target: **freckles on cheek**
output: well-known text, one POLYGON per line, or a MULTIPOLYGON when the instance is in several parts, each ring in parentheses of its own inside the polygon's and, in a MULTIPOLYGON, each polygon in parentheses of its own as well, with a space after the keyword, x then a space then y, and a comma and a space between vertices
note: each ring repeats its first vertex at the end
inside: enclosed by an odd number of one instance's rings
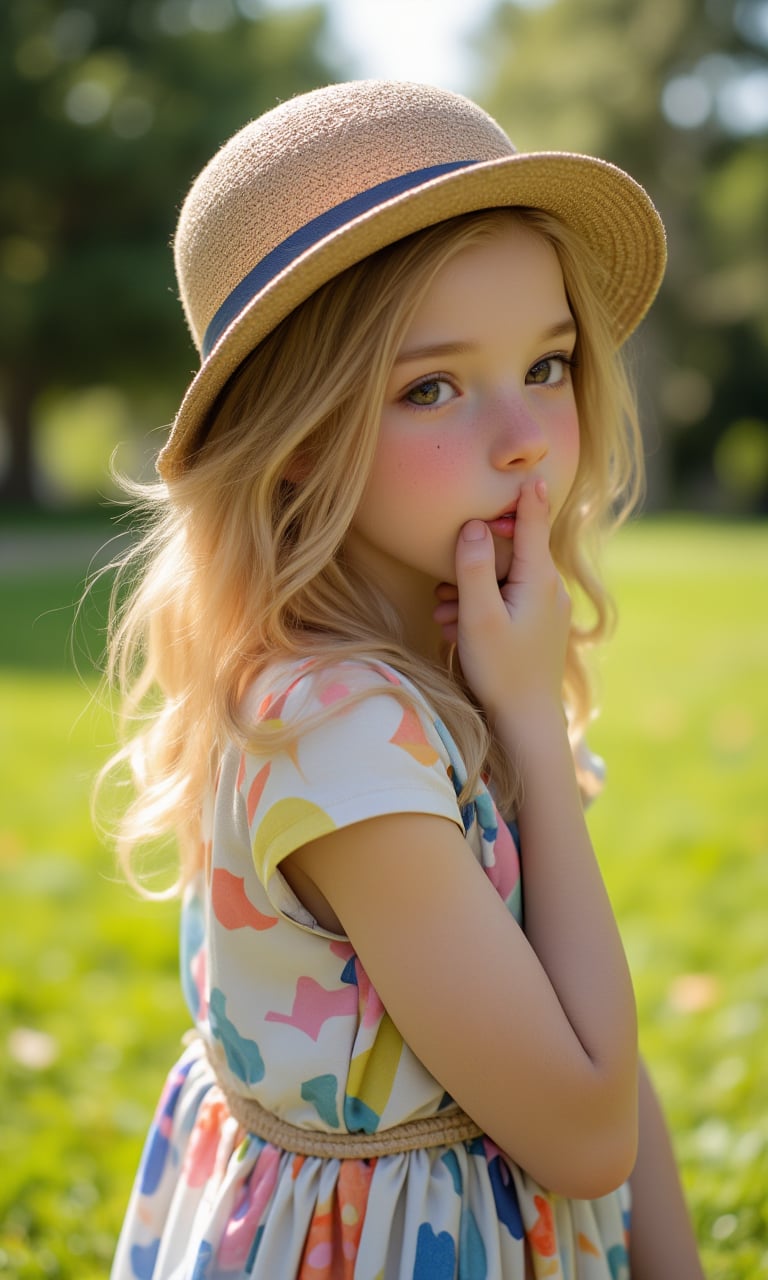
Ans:
POLYGON ((413 437, 399 450, 398 459, 403 475, 408 474, 419 484, 420 488, 435 489, 441 485, 449 483, 456 477, 465 475, 469 452, 457 448, 455 442, 451 447, 445 442, 440 443, 429 439, 413 437))

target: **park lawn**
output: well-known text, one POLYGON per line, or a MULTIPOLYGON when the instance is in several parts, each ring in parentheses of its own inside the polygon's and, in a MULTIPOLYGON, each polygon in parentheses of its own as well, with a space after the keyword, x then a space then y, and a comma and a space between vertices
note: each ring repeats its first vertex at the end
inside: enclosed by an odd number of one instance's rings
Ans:
MULTIPOLYGON (((72 603, 81 588, 75 572, 0 580, 0 607, 4 620, 0 653, 0 699, 8 732, 2 735, 3 807, 0 828, 0 1045, 0 1083, 6 1103, 0 1112, 0 1274, 32 1280, 45 1276, 95 1280, 107 1274, 115 1238, 155 1099, 189 1020, 182 1009, 176 973, 176 904, 146 904, 118 881, 110 854, 93 834, 88 795, 95 772, 108 755, 112 723, 105 707, 93 699, 95 682, 74 675, 71 654, 72 603)), ((87 649, 97 650, 102 609, 86 609, 87 625, 74 632, 80 670, 88 671, 87 649)))
POLYGON ((766 1078, 768 955, 765 920, 768 892, 768 527, 649 521, 622 531, 611 550, 607 565, 621 615, 618 631, 601 662, 603 713, 590 738, 608 763, 609 785, 593 811, 590 823, 629 956, 637 991, 642 1045, 670 1119, 708 1275, 712 1280, 768 1274, 768 1086, 766 1078))
MULTIPOLYGON (((710 1280, 749 1280, 768 1271, 768 1087, 765 1080, 768 852, 768 526, 644 521, 620 533, 608 559, 609 576, 620 606, 621 626, 600 664, 603 711, 590 742, 608 760, 610 784, 591 812, 590 823, 628 950, 637 989, 643 1048, 666 1106, 710 1280)), ((45 1276, 89 1280, 104 1276, 151 1112, 188 1020, 177 988, 176 905, 142 902, 115 877, 111 856, 93 833, 88 806, 89 781, 107 753, 111 729, 107 708, 92 700, 94 680, 74 675, 67 643, 79 575, 73 572, 0 578, 3 808, 0 820, 0 1084, 6 1104, 0 1114, 0 1272, 24 1280, 45 1276)), ((84 617, 80 666, 97 648, 104 592, 84 617)))

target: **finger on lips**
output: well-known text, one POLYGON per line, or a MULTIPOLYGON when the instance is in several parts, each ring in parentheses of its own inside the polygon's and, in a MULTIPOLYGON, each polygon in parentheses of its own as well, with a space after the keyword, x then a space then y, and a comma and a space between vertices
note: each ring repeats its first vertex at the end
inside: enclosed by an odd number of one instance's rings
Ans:
POLYGON ((487 539, 488 533, 487 525, 482 521, 478 519, 474 519, 467 522, 462 528, 461 534, 464 541, 470 543, 480 542, 487 539))
MULTIPOLYGON (((519 571, 530 558, 531 549, 537 547, 539 542, 535 530, 546 530, 548 549, 549 505, 547 484, 543 478, 527 481, 521 486, 516 509, 517 519, 516 536, 514 540, 512 561, 506 582, 496 582, 502 592, 505 585, 515 583, 515 565, 519 571), (535 541, 529 542, 531 532, 535 541)), ((468 562, 457 547, 457 578, 462 577, 462 569, 479 565, 487 559, 486 548, 480 551, 481 544, 491 542, 487 523, 477 518, 466 522, 461 528, 459 541, 471 555, 468 562)), ((458 619, 460 593, 458 585, 448 582, 440 582, 435 589, 436 605, 432 616, 443 630, 454 625, 458 619)))

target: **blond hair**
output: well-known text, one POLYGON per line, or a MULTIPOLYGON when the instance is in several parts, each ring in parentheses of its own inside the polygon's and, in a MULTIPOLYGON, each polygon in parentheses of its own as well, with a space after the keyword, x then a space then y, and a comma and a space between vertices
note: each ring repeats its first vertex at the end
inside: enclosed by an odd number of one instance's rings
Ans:
POLYGON ((487 773, 502 811, 512 814, 518 795, 518 778, 458 671, 435 665, 405 647, 398 614, 380 591, 344 560, 343 544, 371 467, 387 380, 412 315, 436 274, 454 255, 516 221, 544 237, 557 251, 579 334, 574 382, 581 432, 580 460, 574 486, 552 529, 552 553, 566 581, 591 607, 592 619, 571 625, 563 692, 576 744, 594 708, 584 651, 607 633, 611 607, 595 561, 602 533, 618 522, 638 496, 642 476, 635 402, 594 285, 601 269, 577 236, 549 214, 521 209, 478 212, 432 227, 373 255, 328 283, 281 323, 244 362, 222 392, 211 414, 206 440, 185 473, 168 485, 130 486, 148 518, 148 533, 117 567, 111 621, 108 675, 121 687, 124 745, 103 770, 103 776, 128 760, 135 790, 117 833, 119 854, 130 879, 135 848, 171 832, 178 837, 182 885, 199 865, 199 813, 227 740, 264 751, 286 746, 293 731, 244 721, 239 710, 244 688, 277 660, 312 656, 321 667, 348 657, 389 662, 421 690, 457 741, 467 767, 466 799, 487 773))

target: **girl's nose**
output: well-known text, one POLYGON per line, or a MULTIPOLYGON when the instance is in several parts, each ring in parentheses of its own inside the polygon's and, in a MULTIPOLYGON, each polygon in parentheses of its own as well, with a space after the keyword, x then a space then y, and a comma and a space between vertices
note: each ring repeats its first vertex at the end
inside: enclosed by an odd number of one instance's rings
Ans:
POLYGON ((505 470, 516 467, 530 469, 546 456, 548 449, 546 436, 539 421, 526 405, 517 398, 513 401, 507 400, 497 406, 492 443, 492 460, 495 467, 505 470))

